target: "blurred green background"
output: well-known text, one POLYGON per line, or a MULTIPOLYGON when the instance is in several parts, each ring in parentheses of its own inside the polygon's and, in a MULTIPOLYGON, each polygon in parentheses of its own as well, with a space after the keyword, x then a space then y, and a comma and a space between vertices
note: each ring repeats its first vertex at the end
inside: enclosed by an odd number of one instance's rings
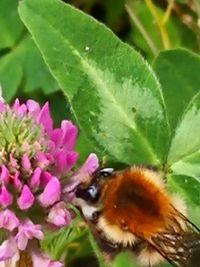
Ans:
MULTIPOLYGON (((128 1, 120 0, 73 0, 71 1, 65 1, 91 15, 108 26, 120 39, 129 44, 142 54, 151 65, 161 50, 171 49, 179 47, 184 47, 199 54, 200 48, 200 0, 159 0, 132 0, 128 1)), ((17 10, 18 4, 18 0, 0 0, 0 81, 3 91, 3 96, 6 101, 10 102, 17 97, 23 100, 30 98, 34 99, 42 103, 49 101, 52 114, 57 126, 63 118, 74 119, 66 100, 61 92, 57 83, 52 76, 46 66, 39 51, 25 27, 20 20, 17 10)), ((90 241, 91 238, 81 220, 77 220, 69 236, 69 230, 50 236, 42 245, 54 255, 54 247, 62 243, 63 257, 66 257, 66 266, 74 267, 82 266, 93 267, 101 265, 104 266, 104 263, 99 263, 94 254, 94 248, 90 241)), ((83 161, 91 150, 90 146, 82 134, 80 133, 76 149, 80 153, 79 164, 83 161)), ((112 266, 115 267, 125 266, 130 267, 136 265, 129 255, 125 254, 118 256, 112 266)), ((193 211, 191 216, 195 219, 197 212, 193 211)))

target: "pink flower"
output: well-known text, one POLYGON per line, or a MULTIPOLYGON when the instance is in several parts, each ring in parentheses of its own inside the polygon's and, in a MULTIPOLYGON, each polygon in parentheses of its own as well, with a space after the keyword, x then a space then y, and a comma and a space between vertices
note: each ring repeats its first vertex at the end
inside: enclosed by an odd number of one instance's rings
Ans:
POLYGON ((1 181, 5 184, 7 184, 9 180, 9 174, 8 170, 5 165, 2 165, 1 170, 0 181, 1 181))
POLYGON ((19 225, 19 221, 15 214, 11 211, 7 209, 6 209, 0 212, 0 228, 3 228, 9 230, 10 232, 14 230, 19 225))
POLYGON ((6 188, 3 184, 1 188, 0 199, 0 203, 3 208, 7 207, 8 206, 12 203, 13 199, 12 195, 8 192, 7 188, 6 188))
POLYGON ((89 175, 95 171, 98 166, 98 162, 95 155, 91 154, 84 165, 73 175, 72 169, 76 163, 78 155, 74 150, 77 134, 77 129, 72 122, 65 120, 61 122, 61 127, 53 129, 53 121, 50 114, 48 103, 44 104, 41 108, 37 102, 30 100, 22 104, 17 98, 12 106, 10 106, 0 100, 0 118, 2 122, 0 130, 1 139, 0 146, 0 153, 1 157, 0 166, 0 228, 6 232, 6 238, 0 245, 0 262, 5 260, 5 264, 20 257, 21 251, 27 251, 32 258, 34 267, 60 267, 64 265, 61 262, 53 261, 36 247, 39 241, 44 239, 46 226, 57 226, 53 228, 61 228, 69 225, 72 219, 72 212, 66 208, 66 204, 63 202, 64 194, 68 195, 67 201, 74 196, 74 193, 83 176, 89 175), (63 191, 63 184, 66 185, 63 191))
POLYGON ((27 246, 28 242, 28 240, 32 240, 34 238, 39 239, 37 240, 42 240, 44 237, 44 235, 42 231, 42 226, 38 224, 38 225, 33 224, 28 218, 25 222, 21 223, 18 228, 18 232, 15 238, 17 245, 17 247, 21 250, 25 250, 27 246))
POLYGON ((17 246, 15 241, 13 237, 8 238, 10 239, 4 241, 0 246, 0 261, 4 261, 9 259, 13 257, 15 254, 17 250, 17 246))
POLYGON ((48 207, 52 205, 57 201, 60 199, 61 193, 61 188, 59 180, 55 177, 52 177, 50 181, 49 181, 45 187, 43 193, 38 197, 39 203, 40 201, 41 206, 46 207, 48 207))
POLYGON ((35 248, 35 250, 33 249, 31 254, 33 263, 33 267, 39 267, 37 266, 46 267, 64 267, 64 264, 58 261, 51 261, 46 255, 42 254, 37 250, 35 248))
POLYGON ((96 155, 92 153, 88 156, 88 157, 84 164, 80 167, 78 171, 74 173, 74 175, 70 177, 70 178, 63 190, 64 195, 64 199, 67 201, 71 201, 75 195, 75 193, 77 186, 81 183, 83 178, 88 175, 90 175, 96 171, 98 169, 99 165, 98 159, 96 155))
POLYGON ((64 202, 60 202, 58 203, 52 207, 48 215, 48 219, 47 219, 49 223, 53 224, 60 227, 60 226, 64 226, 69 224, 72 218, 72 213, 71 215, 70 211, 65 208, 65 204, 64 202))
POLYGON ((29 187, 30 186, 24 185, 22 189, 21 194, 19 198, 17 200, 18 205, 21 210, 29 209, 33 204, 34 200, 34 196, 31 191, 29 187))

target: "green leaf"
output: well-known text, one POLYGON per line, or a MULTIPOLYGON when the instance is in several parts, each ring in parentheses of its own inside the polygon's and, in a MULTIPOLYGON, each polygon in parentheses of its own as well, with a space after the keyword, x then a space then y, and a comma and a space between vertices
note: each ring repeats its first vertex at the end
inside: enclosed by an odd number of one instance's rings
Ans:
POLYGON ((181 161, 199 152, 200 148, 200 91, 192 100, 185 112, 177 128, 176 129, 175 134, 172 140, 171 146, 169 151, 168 160, 169 165, 171 165, 176 162, 181 161))
POLYGON ((154 65, 154 69, 157 75, 162 86, 165 101, 170 124, 173 132, 176 128, 177 124, 181 119, 182 115, 188 104, 195 95, 199 92, 200 86, 200 77, 199 73, 200 67, 200 56, 197 55, 185 49, 176 49, 174 50, 164 51, 159 54, 155 61, 154 65))
POLYGON ((0 37, 1 35, 0 49, 4 49, 0 53, 0 83, 3 88, 3 96, 6 101, 10 101, 15 96, 18 91, 18 97, 22 89, 26 92, 32 93, 35 89, 42 89, 45 94, 48 94, 57 90, 58 86, 55 80, 51 75, 42 58, 38 50, 20 19, 17 11, 17 7, 18 1, 14 0, 2 0, 0 3, 0 37))
POLYGON ((198 227, 200 227, 199 212, 200 214, 200 185, 199 181, 196 180, 196 178, 185 175, 175 175, 171 174, 173 175, 168 175, 167 179, 168 183, 167 182, 168 188, 169 190, 176 195, 179 195, 185 202, 187 206, 187 216, 191 222, 192 222, 198 227))
POLYGON ((3 88, 3 96, 6 101, 10 101, 15 95, 20 85, 22 85, 24 91, 30 93, 34 90, 38 88, 42 88, 46 94, 53 92, 59 87, 56 82, 50 74, 37 48, 31 39, 29 35, 27 35, 12 52, 0 57, 0 81, 3 88))
POLYGON ((187 202, 196 206, 199 206, 200 204, 200 185, 199 181, 195 180, 194 177, 192 177, 184 175, 169 175, 167 179, 168 182, 168 186, 170 190, 174 191, 180 195, 182 195, 187 202))
POLYGON ((197 152, 186 157, 179 161, 178 161, 171 166, 171 170, 174 172, 172 173, 185 175, 191 176, 198 180, 200 183, 200 179, 197 177, 200 177, 200 151, 197 152))
POLYGON ((0 34, 1 38, 0 45, 0 49, 9 48, 13 47, 22 35, 24 31, 24 27, 20 20, 18 15, 17 10, 18 1, 14 0, 1 0, 0 3, 0 34))
POLYGON ((112 267, 120 267, 124 266, 129 267, 138 267, 139 265, 135 263, 133 256, 129 255, 131 254, 125 253, 120 253, 116 258, 113 264, 112 263, 112 267))
POLYGON ((34 1, 26 0, 21 2, 20 13, 22 19, 34 38, 53 74, 68 97, 80 126, 87 138, 92 142, 94 147, 118 161, 130 164, 136 163, 157 164, 162 164, 165 160, 167 154, 169 134, 164 105, 160 87, 151 69, 144 61, 139 54, 127 45, 123 43, 107 28, 90 17, 74 8, 60 1, 54 0, 34 1))

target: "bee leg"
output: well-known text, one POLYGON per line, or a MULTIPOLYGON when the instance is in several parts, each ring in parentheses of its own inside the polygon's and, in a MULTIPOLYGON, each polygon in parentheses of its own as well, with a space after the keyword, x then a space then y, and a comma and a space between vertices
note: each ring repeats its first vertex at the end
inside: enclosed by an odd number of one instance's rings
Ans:
POLYGON ((122 251, 122 249, 121 245, 117 244, 118 243, 113 243, 100 236, 94 236, 94 238, 98 246, 102 253, 103 257, 104 258, 106 262, 111 262, 115 257, 118 253, 122 251))

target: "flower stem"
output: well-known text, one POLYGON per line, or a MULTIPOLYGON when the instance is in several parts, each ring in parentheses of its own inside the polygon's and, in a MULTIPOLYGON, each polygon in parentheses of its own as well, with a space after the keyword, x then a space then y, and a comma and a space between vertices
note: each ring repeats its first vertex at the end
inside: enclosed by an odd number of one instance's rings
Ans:
POLYGON ((20 257, 18 263, 17 261, 16 267, 33 267, 32 261, 30 256, 27 251, 21 251, 20 253, 20 257))
POLYGON ((127 12, 129 15, 131 19, 138 29, 142 35, 152 52, 155 57, 158 53, 158 49, 155 46, 151 38, 142 24, 134 12, 133 8, 130 7, 129 4, 126 4, 126 8, 127 12))
POLYGON ((168 21, 169 19, 174 6, 174 0, 170 0, 170 2, 168 4, 167 8, 163 17, 162 24, 165 25, 168 21))
POLYGON ((92 235, 93 234, 89 234, 89 239, 92 247, 97 258, 99 265, 99 267, 109 267, 108 264, 106 264, 101 252, 100 251, 98 248, 98 247, 92 235))
POLYGON ((170 47, 170 42, 168 34, 162 19, 158 13, 157 9, 156 8, 156 7, 152 1, 153 0, 145 0, 146 4, 150 11, 153 17, 154 18, 160 32, 160 34, 164 49, 169 49, 170 47))

